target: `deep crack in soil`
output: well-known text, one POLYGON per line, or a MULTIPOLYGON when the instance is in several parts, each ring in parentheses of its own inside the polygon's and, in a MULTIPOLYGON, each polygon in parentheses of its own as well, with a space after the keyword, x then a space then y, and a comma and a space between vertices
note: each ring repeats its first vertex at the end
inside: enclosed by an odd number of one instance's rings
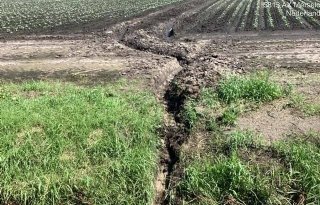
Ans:
POLYGON ((180 203, 171 197, 174 195, 176 186, 183 173, 183 167, 179 165, 182 145, 187 142, 189 137, 190 127, 187 120, 183 119, 182 113, 184 108, 185 102, 188 98, 196 98, 200 92, 201 88, 208 86, 214 86, 221 74, 222 70, 227 70, 231 67, 231 60, 216 54, 214 49, 210 50, 210 45, 206 45, 205 49, 199 51, 193 46, 188 44, 184 44, 180 41, 163 40, 155 35, 150 34, 142 30, 126 34, 119 39, 119 42, 135 50, 148 52, 158 55, 167 56, 175 58, 181 67, 181 69, 168 84, 163 94, 163 98, 167 112, 165 126, 163 130, 163 145, 160 156, 160 160, 159 171, 156 183, 157 194, 155 204, 161 204, 163 205, 180 203))
POLYGON ((180 114, 183 108, 185 100, 191 94, 180 88, 179 84, 176 84, 178 78, 186 72, 190 63, 188 56, 188 50, 184 47, 180 45, 174 45, 167 43, 160 43, 150 37, 147 39, 141 33, 137 33, 134 37, 128 37, 121 40, 125 45, 134 49, 151 52, 155 54, 169 56, 176 58, 182 68, 180 72, 177 73, 167 87, 163 97, 167 112, 167 121, 163 133, 163 145, 160 156, 160 168, 157 181, 157 194, 155 203, 164 205, 168 204, 172 201, 171 194, 172 188, 176 182, 175 179, 180 174, 181 168, 179 168, 180 154, 181 145, 188 139, 189 134, 185 124, 180 119, 180 114))

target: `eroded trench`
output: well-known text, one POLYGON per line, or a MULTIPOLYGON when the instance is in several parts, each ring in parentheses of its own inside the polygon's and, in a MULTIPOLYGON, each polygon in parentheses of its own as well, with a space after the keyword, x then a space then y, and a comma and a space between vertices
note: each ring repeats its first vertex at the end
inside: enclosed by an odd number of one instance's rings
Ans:
MULTIPOLYGON (((157 37, 145 35, 138 32, 124 37, 118 41, 133 49, 164 56, 174 57, 179 63, 181 70, 175 74, 173 78, 168 80, 162 95, 164 104, 166 108, 165 124, 162 133, 162 139, 163 145, 161 149, 158 175, 156 181, 156 198, 154 204, 166 205, 171 204, 178 204, 179 202, 175 196, 175 188, 182 176, 183 172, 183 168, 180 163, 181 151, 182 146, 188 141, 190 134, 190 125, 186 119, 182 115, 187 99, 192 98, 197 98, 200 92, 201 88, 209 86, 214 86, 221 76, 219 68, 221 68, 217 62, 220 57, 216 54, 210 54, 210 51, 206 50, 201 53, 195 53, 193 49, 178 42, 169 42, 163 41, 157 37)), ((228 61, 222 57, 219 61, 228 61)))
POLYGON ((162 141, 163 143, 160 154, 159 169, 156 184, 156 195, 155 204, 166 205, 172 203, 171 193, 174 185, 177 181, 178 175, 181 175, 179 166, 181 146, 185 143, 189 136, 188 130, 180 115, 183 109, 186 100, 190 95, 180 87, 179 77, 183 75, 183 73, 187 72, 190 62, 187 57, 187 50, 181 51, 181 49, 167 49, 161 46, 154 45, 149 45, 140 40, 143 38, 135 37, 133 38, 129 38, 122 41, 128 47, 141 51, 151 52, 155 54, 175 57, 182 69, 169 81, 163 94, 163 101, 167 111, 165 119, 165 124, 162 130, 162 141))

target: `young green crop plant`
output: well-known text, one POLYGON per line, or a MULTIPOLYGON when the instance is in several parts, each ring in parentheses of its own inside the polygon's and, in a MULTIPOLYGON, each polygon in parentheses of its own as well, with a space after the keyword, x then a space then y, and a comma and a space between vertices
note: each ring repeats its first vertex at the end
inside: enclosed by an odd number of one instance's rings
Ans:
POLYGON ((250 12, 253 1, 254 0, 248 0, 248 3, 246 7, 245 11, 243 15, 243 19, 240 25, 240 30, 244 30, 246 24, 248 19, 248 16, 250 12))
POLYGON ((287 28, 290 28, 290 24, 285 13, 283 11, 282 5, 286 4, 285 3, 284 0, 280 0, 280 5, 277 6, 277 9, 282 19, 282 20, 287 28))
POLYGON ((120 1, 116 0, 78 0, 74 1, 66 0, 30 0, 26 1, 10 0, 2 0, 0 3, 0 32, 5 33, 11 33, 27 31, 31 32, 43 29, 49 29, 65 25, 77 25, 99 20, 106 18, 111 20, 123 17, 128 17, 144 11, 150 9, 176 2, 181 0, 160 0, 156 1, 152 0, 141 0, 137 1, 125 0, 120 1))
POLYGON ((232 3, 228 4, 228 6, 224 9, 222 14, 218 17, 218 20, 220 20, 224 18, 229 11, 230 10, 236 5, 237 1, 232 1, 232 3))
POLYGON ((254 12, 254 18, 253 27, 254 29, 258 29, 259 25, 260 11, 260 6, 261 8, 260 3, 261 5, 260 0, 256 0, 256 8, 254 12))
POLYGON ((267 6, 266 9, 267 20, 270 27, 272 28, 276 27, 274 25, 274 20, 271 14, 271 9, 274 9, 274 6, 267 6))
POLYGON ((228 23, 229 25, 233 22, 235 21, 236 17, 238 17, 240 11, 243 6, 245 6, 245 4, 249 1, 241 1, 236 7, 236 8, 231 17, 230 19, 229 17, 228 23))

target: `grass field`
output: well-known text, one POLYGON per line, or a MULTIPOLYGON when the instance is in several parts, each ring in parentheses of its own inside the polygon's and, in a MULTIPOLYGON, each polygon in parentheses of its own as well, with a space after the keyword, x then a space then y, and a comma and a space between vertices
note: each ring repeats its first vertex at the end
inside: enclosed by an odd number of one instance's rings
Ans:
POLYGON ((64 83, 30 82, 21 84, 15 84, 1 83, 0 91, 0 204, 130 204, 151 204, 155 194, 153 182, 155 177, 158 158, 157 146, 159 145, 157 134, 157 130, 162 123, 162 115, 163 111, 153 95, 147 92, 136 90, 131 84, 131 89, 122 89, 128 85, 123 81, 112 86, 87 88, 64 83))
POLYGON ((191 204, 292 204, 320 204, 320 165, 316 162, 320 161, 319 132, 310 132, 303 134, 293 134, 281 140, 271 143, 258 133, 236 130, 226 132, 226 127, 233 126, 239 115, 252 109, 257 109, 265 103, 280 98, 292 96, 290 87, 283 87, 270 80, 267 73, 258 73, 243 77, 236 76, 228 77, 220 82, 216 89, 204 89, 199 99, 188 102, 184 112, 184 118, 190 126, 192 140, 182 153, 182 161, 184 169, 184 175, 177 187, 176 195, 182 198, 182 203, 191 204))

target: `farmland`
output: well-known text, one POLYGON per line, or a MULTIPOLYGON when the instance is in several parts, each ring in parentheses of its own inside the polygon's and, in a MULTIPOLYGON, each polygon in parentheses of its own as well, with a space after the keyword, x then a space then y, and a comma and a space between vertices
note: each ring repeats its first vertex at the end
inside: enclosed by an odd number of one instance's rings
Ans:
POLYGON ((152 9, 175 2, 174 0, 168 0, 152 1, 148 0, 138 1, 127 0, 123 1, 110 0, 106 1, 102 0, 74 0, 70 1, 66 0, 61 1, 51 0, 28 0, 24 1, 14 0, 0 0, 0 32, 14 33, 20 31, 33 31, 36 29, 45 30, 49 30, 56 27, 67 26, 75 26, 102 19, 108 23, 117 19, 132 16, 142 12, 148 9, 152 9))
POLYGON ((224 205, 320 205, 320 148, 320 51, 319 16, 315 15, 318 10, 318 0, 297 0, 298 6, 287 0, 127 0, 121 1, 85 0, 0 0, 0 205, 51 205, 70 204, 95 205, 116 204, 181 205, 185 204, 224 205))
POLYGON ((320 5, 318 1, 295 1, 296 4, 290 4, 290 1, 280 0, 265 1, 261 0, 244 0, 230 1, 218 0, 212 2, 209 6, 204 8, 197 13, 193 15, 194 18, 197 23, 185 29, 189 32, 206 32, 206 33, 223 31, 224 32, 235 32, 261 30, 276 30, 299 29, 319 29, 320 27, 319 21, 320 19, 319 11, 320 5), (300 14, 296 15, 298 11, 300 14))
MULTIPOLYGON (((119 2, 114 0, 108 1, 98 1, 94 0, 86 1, 79 0, 71 1, 55 1, 41 0, 15 1, 2 0, 0 3, 0 33, 31 33, 37 31, 43 31, 68 30, 78 28, 85 28, 89 30, 96 24, 100 26, 110 25, 120 20, 127 19, 132 16, 136 16, 146 11, 177 2, 182 0, 166 0, 154 1, 148 0, 132 1, 128 0, 119 2)), ((319 14, 320 2, 308 0, 300 0, 290 4, 290 0, 273 0, 269 1, 259 0, 214 0, 210 1, 201 1, 197 2, 200 9, 196 11, 191 15, 192 21, 191 25, 180 25, 188 32, 203 32, 207 33, 220 31, 227 32, 256 31, 261 30, 320 29, 320 16, 319 14)))

